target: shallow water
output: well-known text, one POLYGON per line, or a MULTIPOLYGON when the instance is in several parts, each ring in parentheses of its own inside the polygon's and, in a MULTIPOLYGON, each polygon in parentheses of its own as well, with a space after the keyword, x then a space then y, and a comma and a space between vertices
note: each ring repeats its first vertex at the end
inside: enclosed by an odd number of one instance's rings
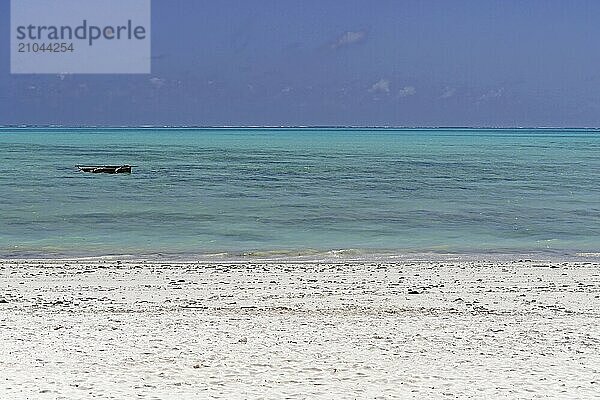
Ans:
POLYGON ((539 252, 551 254, 569 254, 600 251, 600 133, 594 130, 318 129, 23 129, 2 128, 0 134, 0 257, 172 253, 199 254, 213 253, 299 255, 345 249, 352 254, 388 252, 511 253, 539 252), (123 164, 136 165, 131 175, 98 175, 78 173, 75 164, 123 164))

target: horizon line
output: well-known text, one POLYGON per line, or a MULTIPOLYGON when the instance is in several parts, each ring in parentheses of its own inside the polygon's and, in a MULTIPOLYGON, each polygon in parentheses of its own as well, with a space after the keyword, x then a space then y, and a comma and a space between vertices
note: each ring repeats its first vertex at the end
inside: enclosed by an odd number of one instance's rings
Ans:
POLYGON ((508 130, 529 129, 557 129, 572 130, 579 129, 600 130, 600 126, 484 126, 405 126, 383 125, 150 125, 146 124, 138 125, 82 125, 38 124, 7 124, 5 125, 0 125, 0 129, 9 128, 60 128, 77 129, 94 128, 117 129, 223 129, 345 129, 447 129, 504 129, 508 130))

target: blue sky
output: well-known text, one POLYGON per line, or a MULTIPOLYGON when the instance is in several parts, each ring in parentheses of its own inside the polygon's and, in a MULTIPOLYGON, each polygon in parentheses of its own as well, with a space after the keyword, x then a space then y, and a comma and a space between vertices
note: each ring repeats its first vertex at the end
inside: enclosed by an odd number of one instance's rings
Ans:
POLYGON ((539 0, 414 1, 220 0, 152 0, 152 73, 148 75, 11 75, 9 57, 9 1, 0 0, 0 87, 0 124, 130 125, 353 125, 440 126, 600 126, 600 1, 539 0))

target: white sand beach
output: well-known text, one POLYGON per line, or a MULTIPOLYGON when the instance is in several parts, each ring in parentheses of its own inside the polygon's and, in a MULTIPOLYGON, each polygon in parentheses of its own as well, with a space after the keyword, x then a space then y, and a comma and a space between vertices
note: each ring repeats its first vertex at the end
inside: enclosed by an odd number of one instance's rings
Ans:
POLYGON ((537 399, 591 399, 600 397, 600 264, 593 262, 480 261, 456 262, 344 263, 161 263, 129 260, 9 261, 0 262, 0 399, 207 399, 211 398, 312 399, 537 399))

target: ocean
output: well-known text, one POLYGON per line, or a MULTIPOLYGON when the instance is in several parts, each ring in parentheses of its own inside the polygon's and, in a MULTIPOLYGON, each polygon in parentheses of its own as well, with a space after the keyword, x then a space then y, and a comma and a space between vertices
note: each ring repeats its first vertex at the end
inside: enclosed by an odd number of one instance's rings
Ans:
POLYGON ((122 255, 255 256, 271 255, 290 256, 329 254, 531 254, 565 255, 600 252, 600 131, 594 130, 514 129, 395 129, 320 128, 276 129, 226 128, 210 129, 0 128, 0 258, 122 255), (76 164, 134 164, 133 174, 106 175, 77 172, 76 164))

